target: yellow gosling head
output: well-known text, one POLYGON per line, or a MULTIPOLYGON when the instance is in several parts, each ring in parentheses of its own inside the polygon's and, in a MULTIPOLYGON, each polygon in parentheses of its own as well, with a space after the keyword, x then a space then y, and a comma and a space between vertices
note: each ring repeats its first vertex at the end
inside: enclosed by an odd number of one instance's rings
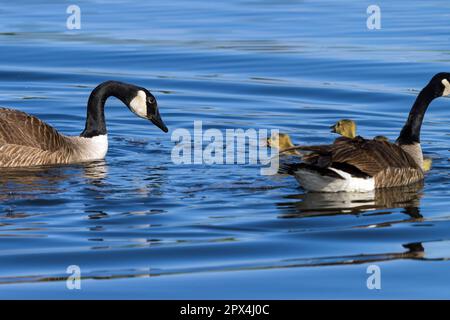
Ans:
POLYGON ((432 164, 432 159, 427 157, 423 159, 423 168, 422 168, 424 172, 427 172, 431 170, 432 164))
POLYGON ((356 136, 356 124, 353 120, 347 119, 342 119, 338 121, 337 120, 336 124, 331 127, 331 132, 337 133, 345 137, 351 138, 355 138, 356 136))
POLYGON ((294 145, 291 140, 289 134, 280 133, 278 134, 272 134, 271 138, 267 139, 267 145, 270 147, 274 148, 278 148, 279 152, 283 152, 284 155, 298 155, 302 154, 299 151, 295 150, 283 151, 289 148, 294 147, 294 145))
POLYGON ((389 139, 387 137, 380 135, 376 136, 372 139, 374 140, 381 141, 389 141, 389 139))
POLYGON ((273 148, 277 148, 280 150, 286 149, 294 146, 288 134, 280 133, 278 134, 272 134, 272 136, 271 137, 267 139, 267 144, 268 146, 273 148))

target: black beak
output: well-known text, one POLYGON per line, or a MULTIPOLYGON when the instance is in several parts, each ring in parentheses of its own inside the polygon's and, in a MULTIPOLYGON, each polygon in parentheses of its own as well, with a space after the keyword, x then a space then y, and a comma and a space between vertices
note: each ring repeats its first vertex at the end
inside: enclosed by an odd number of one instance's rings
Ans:
POLYGON ((164 132, 166 133, 169 131, 168 129, 162 120, 160 115, 158 111, 157 112, 157 113, 149 118, 150 121, 164 132))
POLYGON ((330 126, 330 127, 332 133, 336 133, 336 125, 332 125, 334 126, 330 126))

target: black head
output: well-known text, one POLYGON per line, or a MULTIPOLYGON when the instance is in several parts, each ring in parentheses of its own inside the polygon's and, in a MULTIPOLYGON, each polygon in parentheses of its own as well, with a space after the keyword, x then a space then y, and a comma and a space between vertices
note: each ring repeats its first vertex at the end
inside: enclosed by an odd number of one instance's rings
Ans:
POLYGON ((155 125, 163 131, 168 133, 168 129, 162 120, 159 112, 157 103, 156 99, 148 90, 144 88, 136 87, 136 90, 131 91, 131 96, 127 105, 131 111, 140 117, 151 121, 155 125))
POLYGON ((450 73, 448 73, 443 72, 435 75, 430 81, 428 85, 433 91, 436 98, 442 96, 446 96, 450 94, 450 73))

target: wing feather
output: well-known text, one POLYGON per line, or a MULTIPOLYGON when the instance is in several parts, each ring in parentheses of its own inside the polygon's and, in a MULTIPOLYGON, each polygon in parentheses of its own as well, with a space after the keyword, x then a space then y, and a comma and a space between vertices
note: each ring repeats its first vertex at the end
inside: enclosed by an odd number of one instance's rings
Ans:
POLYGON ((384 170, 389 168, 408 169, 417 169, 419 168, 413 158, 397 145, 387 141, 369 140, 359 137, 353 139, 347 138, 340 138, 330 145, 312 146, 301 147, 300 150, 312 152, 302 158, 305 163, 322 167, 329 167, 336 163, 351 165, 370 176, 374 176, 384 170))
POLYGON ((33 166, 46 165, 60 163, 69 163, 70 159, 70 155, 63 152, 57 151, 49 151, 27 146, 11 144, 2 144, 0 147, 0 167, 20 167, 33 166))
POLYGON ((11 109, 0 108, 0 146, 6 144, 20 145, 40 149, 46 151, 57 151, 67 142, 65 137, 57 132, 58 131, 51 126, 40 120, 36 117, 20 111, 11 109))

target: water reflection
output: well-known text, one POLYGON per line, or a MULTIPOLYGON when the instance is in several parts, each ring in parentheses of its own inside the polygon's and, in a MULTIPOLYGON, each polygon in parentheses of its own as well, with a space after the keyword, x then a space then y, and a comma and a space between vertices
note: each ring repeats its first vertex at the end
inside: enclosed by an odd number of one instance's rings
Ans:
POLYGON ((298 199, 301 201, 291 202, 282 202, 276 205, 283 211, 279 218, 296 218, 318 216, 326 216, 346 214, 358 214, 373 210, 381 209, 404 208, 406 213, 413 218, 422 218, 419 210, 420 200, 422 196, 423 182, 400 188, 379 189, 373 192, 365 193, 347 193, 343 192, 337 193, 305 193, 286 197, 286 199, 298 199))
POLYGON ((65 191, 63 183, 71 179, 75 176, 80 176, 85 184, 100 185, 107 175, 107 166, 105 161, 97 161, 84 164, 80 164, 67 166, 42 166, 26 168, 2 168, 0 176, 0 200, 4 200, 22 198, 31 198, 34 196, 38 197, 44 193, 50 194, 60 193, 65 191))
MULTIPOLYGON (((83 273, 82 280, 93 279, 99 280, 132 278, 165 276, 213 272, 228 272, 250 270, 263 270, 287 268, 316 267, 377 263, 396 260, 401 260, 405 259, 427 261, 445 261, 449 259, 445 257, 434 258, 426 256, 424 243, 418 242, 402 244, 403 251, 395 252, 351 255, 343 256, 333 256, 314 258, 287 259, 278 261, 268 261, 261 263, 243 263, 230 266, 209 266, 208 268, 202 267, 168 268, 154 268, 150 266, 144 268, 134 269, 99 270, 83 273)), ((51 276, 32 275, 20 277, 0 277, 0 285, 4 284, 19 283, 29 283, 47 281, 67 281, 63 274, 49 275, 51 276)))
POLYGON ((378 263, 387 261, 407 259, 416 260, 439 261, 444 261, 448 259, 444 258, 427 258, 423 244, 420 242, 412 242, 414 243, 401 244, 405 251, 401 252, 396 252, 376 254, 362 254, 349 256, 323 257, 315 259, 295 259, 285 260, 286 267, 312 267, 327 266, 348 265, 359 264, 378 263))

